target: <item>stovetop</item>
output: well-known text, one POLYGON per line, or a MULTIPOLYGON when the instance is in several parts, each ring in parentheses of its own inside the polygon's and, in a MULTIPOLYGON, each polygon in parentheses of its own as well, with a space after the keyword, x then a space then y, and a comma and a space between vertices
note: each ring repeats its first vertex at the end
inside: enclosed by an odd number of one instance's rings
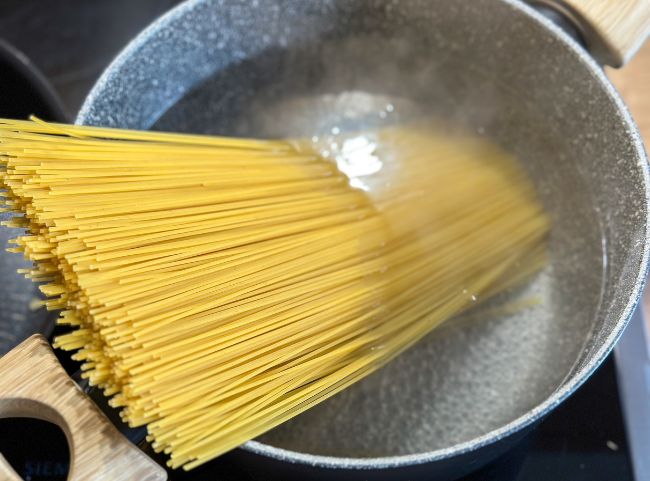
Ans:
MULTIPOLYGON (((90 87, 111 59, 129 39, 156 17, 179 1, 171 0, 52 0, 45 5, 41 0, 3 0, 0 16, 0 37, 12 43, 25 53, 46 75, 62 98, 70 114, 77 111, 90 87)), ((461 481, 536 481, 540 480, 569 481, 645 481, 634 478, 618 387, 614 356, 610 356, 597 372, 569 399, 548 416, 521 442, 511 451, 486 467, 466 477, 461 481)), ((50 481, 65 480, 68 455, 64 434, 56 427, 35 420, 11 419, 0 422, 0 450, 26 481, 50 481)), ((222 481, 262 481, 247 472, 235 455, 227 455, 190 473, 172 473, 170 480, 211 479, 222 481)))
MULTIPOLYGON (((610 356, 594 375, 570 398, 547 417, 522 441, 512 450, 486 467, 459 481, 641 481, 634 479, 618 393, 614 358, 610 356)), ((12 419, 1 422, 0 450, 26 481, 65 481, 68 453, 63 433, 57 427, 39 421, 23 419, 12 419)), ((227 455, 189 473, 175 472, 170 474, 170 480, 259 481, 265 481, 247 472, 245 466, 239 463, 236 455, 227 455)))

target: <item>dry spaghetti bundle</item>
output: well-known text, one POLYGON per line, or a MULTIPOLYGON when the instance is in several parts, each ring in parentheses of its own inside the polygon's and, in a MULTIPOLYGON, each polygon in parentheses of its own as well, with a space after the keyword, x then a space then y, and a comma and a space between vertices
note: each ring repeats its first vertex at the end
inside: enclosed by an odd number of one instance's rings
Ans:
POLYGON ((75 351, 90 382, 101 387, 131 426, 147 425, 153 448, 169 454, 169 466, 190 469, 266 431, 331 396, 375 370, 443 322, 479 300, 510 287, 541 267, 548 222, 524 173, 509 156, 486 140, 437 132, 425 124, 305 141, 236 139, 48 124, 43 122, 1 120, 0 129, 1 178, 7 209, 18 214, 7 224, 27 229, 12 248, 34 262, 34 268, 23 273, 41 285, 48 309, 62 309, 59 322, 76 328, 55 340, 57 347, 75 351))

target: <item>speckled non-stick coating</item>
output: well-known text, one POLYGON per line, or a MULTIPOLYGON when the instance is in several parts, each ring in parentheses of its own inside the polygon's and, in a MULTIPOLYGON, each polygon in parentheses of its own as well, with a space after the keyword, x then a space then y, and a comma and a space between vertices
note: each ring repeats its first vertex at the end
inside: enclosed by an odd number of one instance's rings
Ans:
POLYGON ((447 325, 381 371, 244 448, 269 457, 324 467, 369 469, 410 465, 449 458, 503 438, 533 422, 568 396, 596 368, 618 338, 638 299, 647 264, 648 174, 643 150, 636 130, 624 106, 596 64, 562 32, 525 5, 509 0, 361 0, 357 1, 241 0, 195 0, 180 6, 140 35, 109 68, 88 98, 77 121, 86 124, 228 134, 265 135, 309 134, 332 127, 376 123, 387 102, 395 104, 391 119, 417 112, 431 113, 491 137, 518 156, 528 168, 553 219, 549 266, 528 288, 512 295, 541 300, 536 306, 513 315, 447 325), (341 100, 352 107, 348 116, 340 114, 341 100), (345 98, 367 99, 366 103, 346 103, 345 98))

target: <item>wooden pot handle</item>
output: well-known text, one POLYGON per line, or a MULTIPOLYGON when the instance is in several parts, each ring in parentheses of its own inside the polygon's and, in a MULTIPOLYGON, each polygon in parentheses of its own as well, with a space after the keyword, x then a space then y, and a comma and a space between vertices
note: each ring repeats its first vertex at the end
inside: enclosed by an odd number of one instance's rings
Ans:
MULTIPOLYGON (((163 481, 167 479, 165 470, 128 441, 68 376, 58 362, 45 338, 35 334, 0 359, 0 417, 32 417, 52 422, 58 425, 66 435, 70 450, 70 468, 67 481, 163 481)), ((0 480, 22 480, 0 455, 0 480)))
POLYGON ((533 0, 533 3, 544 4, 559 11, 571 20, 581 33, 592 55, 602 63, 618 68, 628 62, 647 38, 650 33, 650 0, 533 0))

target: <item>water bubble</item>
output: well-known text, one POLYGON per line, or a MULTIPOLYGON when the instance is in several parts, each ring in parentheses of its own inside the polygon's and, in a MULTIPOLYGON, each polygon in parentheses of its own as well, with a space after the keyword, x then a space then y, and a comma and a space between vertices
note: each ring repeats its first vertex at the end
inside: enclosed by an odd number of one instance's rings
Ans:
POLYGON ((389 104, 386 105, 385 110, 388 112, 393 112, 394 110, 394 105, 389 103, 389 104))
POLYGON ((318 142, 319 138, 318 136, 314 135, 313 137, 312 135, 311 141, 315 143, 318 142))
POLYGON ((471 296, 471 300, 474 302, 476 302, 478 298, 476 295, 472 294, 471 296))
POLYGON ((331 133, 334 135, 336 135, 340 134, 340 128, 335 126, 331 129, 331 133))
POLYGON ((357 178, 350 178, 349 183, 350 186, 364 191, 369 191, 369 188, 364 182, 357 178))

